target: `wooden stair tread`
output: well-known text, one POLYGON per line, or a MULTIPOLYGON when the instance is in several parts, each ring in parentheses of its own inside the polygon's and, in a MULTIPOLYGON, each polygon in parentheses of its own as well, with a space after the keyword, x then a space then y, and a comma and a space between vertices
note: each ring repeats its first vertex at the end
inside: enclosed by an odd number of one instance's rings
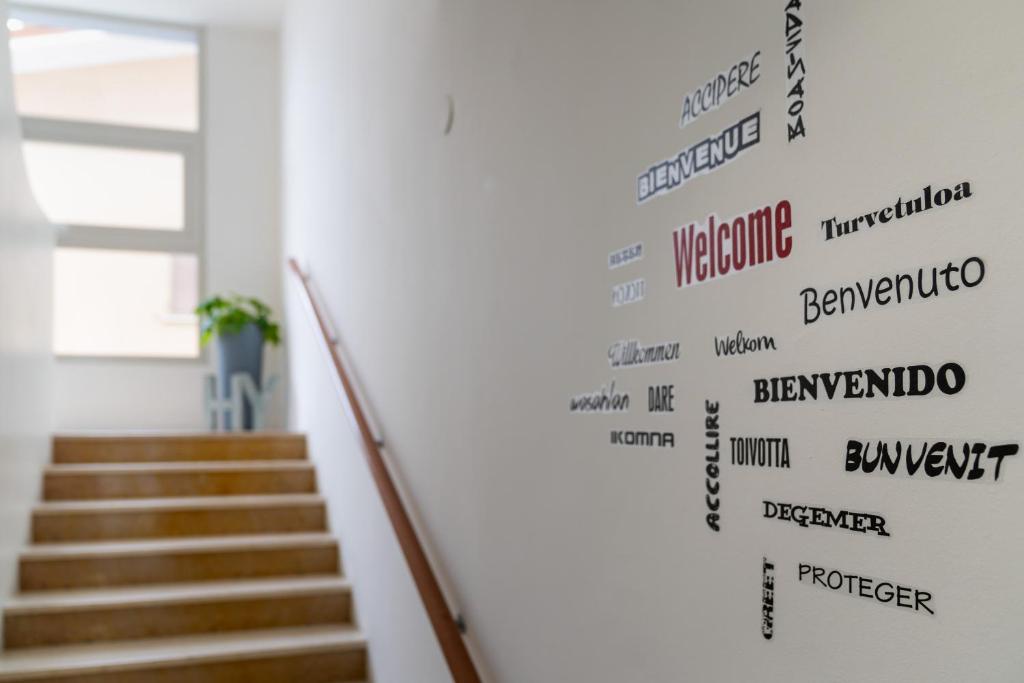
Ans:
POLYGON ((217 461, 171 461, 128 463, 91 463, 49 464, 44 470, 44 474, 134 474, 138 473, 216 471, 220 472, 255 471, 309 470, 315 467, 310 461, 264 460, 232 461, 217 461))
POLYGON ((0 680, 46 680, 50 676, 128 671, 162 664, 205 663, 243 658, 273 657, 283 654, 299 654, 341 650, 361 650, 366 648, 366 640, 358 630, 350 626, 319 626, 192 636, 178 636, 143 640, 68 646, 54 646, 6 652, 0 656, 0 680))
POLYGON ((257 534, 234 536, 219 536, 132 540, 111 542, 107 541, 83 543, 58 543, 36 544, 26 547, 20 556, 22 560, 40 560, 98 556, 178 553, 294 547, 335 545, 337 541, 328 533, 287 533, 283 534, 257 534))
POLYGON ((139 432, 126 434, 116 433, 62 434, 53 438, 53 462, 129 462, 179 460, 244 460, 254 458, 268 458, 285 460, 306 459, 306 443, 304 435, 290 432, 213 433, 206 432, 184 433, 139 432))
POLYGON ((171 603, 216 601, 227 599, 273 597, 319 593, 326 591, 351 591, 350 582, 340 575, 312 575, 264 579, 217 580, 191 583, 150 585, 112 588, 21 592, 9 600, 4 609, 6 615, 16 615, 61 612, 71 610, 101 609, 131 605, 149 605, 171 603))
POLYGON ((76 513, 91 514, 102 512, 140 511, 160 511, 223 508, 249 508, 295 506, 318 506, 324 504, 324 498, 318 494, 285 494, 206 496, 128 499, 96 499, 65 501, 47 501, 37 504, 32 511, 38 515, 76 513))

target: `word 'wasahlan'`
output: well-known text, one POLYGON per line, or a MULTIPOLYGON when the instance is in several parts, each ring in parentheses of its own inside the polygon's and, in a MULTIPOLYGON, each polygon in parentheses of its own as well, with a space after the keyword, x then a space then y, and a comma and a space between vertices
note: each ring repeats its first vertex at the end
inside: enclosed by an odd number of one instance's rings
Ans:
POLYGON ((952 395, 959 393, 966 383, 966 373, 958 363, 948 362, 939 367, 937 371, 926 365, 916 365, 904 367, 842 371, 770 378, 754 380, 754 403, 818 400, 820 388, 825 399, 831 400, 837 397, 837 389, 842 385, 843 390, 838 393, 839 398, 853 399, 862 398, 919 396, 930 394, 936 386, 943 394, 952 395))

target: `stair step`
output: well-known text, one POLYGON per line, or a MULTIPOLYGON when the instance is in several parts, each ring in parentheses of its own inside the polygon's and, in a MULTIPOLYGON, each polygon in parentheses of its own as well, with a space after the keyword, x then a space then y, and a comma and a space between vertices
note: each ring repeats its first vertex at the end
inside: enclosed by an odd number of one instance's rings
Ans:
POLYGON ((346 580, 336 575, 220 582, 208 582, 100 590, 22 593, 9 602, 4 611, 4 641, 7 649, 206 633, 328 624, 342 625, 351 621, 350 586, 346 580))
POLYGON ((53 459, 55 463, 78 463, 180 461, 302 459, 306 458, 306 443, 304 435, 288 433, 262 433, 172 434, 92 435, 58 435, 53 438, 53 459))
POLYGON ((301 493, 316 492, 315 468, 309 461, 246 461, 242 462, 221 462, 82 464, 50 465, 44 472, 43 497, 46 501, 121 498, 139 498, 301 493))
POLYGON ((247 683, 334 683, 364 680, 367 675, 366 640, 352 627, 320 626, 304 628, 164 638, 159 639, 20 650, 0 655, 0 683, 182 683, 223 683, 243 681, 247 683))
POLYGON ((326 531, 326 508, 323 498, 314 494, 285 494, 260 496, 208 496, 185 498, 98 500, 42 503, 32 511, 32 538, 35 543, 168 537, 326 531))
POLYGON ((19 570, 20 590, 25 591, 190 582, 212 580, 338 573, 339 563, 337 542, 328 534, 292 534, 225 536, 179 539, 88 543, 36 544, 20 555, 19 570))

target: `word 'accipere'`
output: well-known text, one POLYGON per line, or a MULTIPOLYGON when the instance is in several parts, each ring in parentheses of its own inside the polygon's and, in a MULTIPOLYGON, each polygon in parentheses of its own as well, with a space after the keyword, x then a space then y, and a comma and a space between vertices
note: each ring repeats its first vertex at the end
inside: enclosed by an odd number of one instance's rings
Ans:
POLYGON ((959 394, 966 382, 965 370, 957 363, 948 361, 936 370, 927 365, 842 371, 770 378, 754 380, 754 403, 818 400, 821 388, 821 398, 831 400, 837 397, 849 399, 884 397, 910 397, 927 395, 937 388, 945 395, 959 394))
POLYGON ((702 114, 714 110, 745 88, 749 88, 759 80, 759 63, 760 51, 756 51, 748 60, 740 60, 729 69, 718 74, 703 85, 685 96, 678 127, 683 128, 702 114))
POLYGON ((720 222, 714 214, 710 215, 706 227, 693 223, 673 231, 676 283, 679 288, 745 270, 775 259, 786 259, 792 251, 792 238, 787 232, 792 225, 792 209, 789 200, 781 200, 772 209, 770 205, 720 222))
POLYGON ((984 479, 988 474, 993 482, 999 479, 1003 458, 1016 455, 1020 445, 1011 443, 991 445, 981 442, 936 440, 932 442, 923 441, 918 445, 908 441, 877 441, 872 449, 872 442, 850 439, 847 443, 845 462, 845 471, 896 475, 905 472, 910 478, 920 473, 930 478, 944 478, 973 481, 984 479))

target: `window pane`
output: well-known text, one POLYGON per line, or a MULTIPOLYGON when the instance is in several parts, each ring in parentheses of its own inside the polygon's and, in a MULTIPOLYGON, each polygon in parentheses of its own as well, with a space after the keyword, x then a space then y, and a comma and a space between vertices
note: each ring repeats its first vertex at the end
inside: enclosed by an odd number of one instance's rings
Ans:
POLYGON ((47 142, 29 141, 24 144, 26 167, 35 198, 50 221, 58 224, 151 229, 180 230, 184 229, 185 191, 184 157, 179 153, 47 142))
POLYGON ((55 352, 59 354, 97 356, 198 357, 198 321, 191 312, 197 304, 198 280, 198 263, 195 255, 152 252, 58 248, 55 261, 55 352))
POLYGON ((195 33, 124 28, 94 20, 50 14, 35 15, 16 11, 12 14, 10 43, 18 109, 22 115, 105 123, 193 131, 198 129, 198 47, 195 33))

